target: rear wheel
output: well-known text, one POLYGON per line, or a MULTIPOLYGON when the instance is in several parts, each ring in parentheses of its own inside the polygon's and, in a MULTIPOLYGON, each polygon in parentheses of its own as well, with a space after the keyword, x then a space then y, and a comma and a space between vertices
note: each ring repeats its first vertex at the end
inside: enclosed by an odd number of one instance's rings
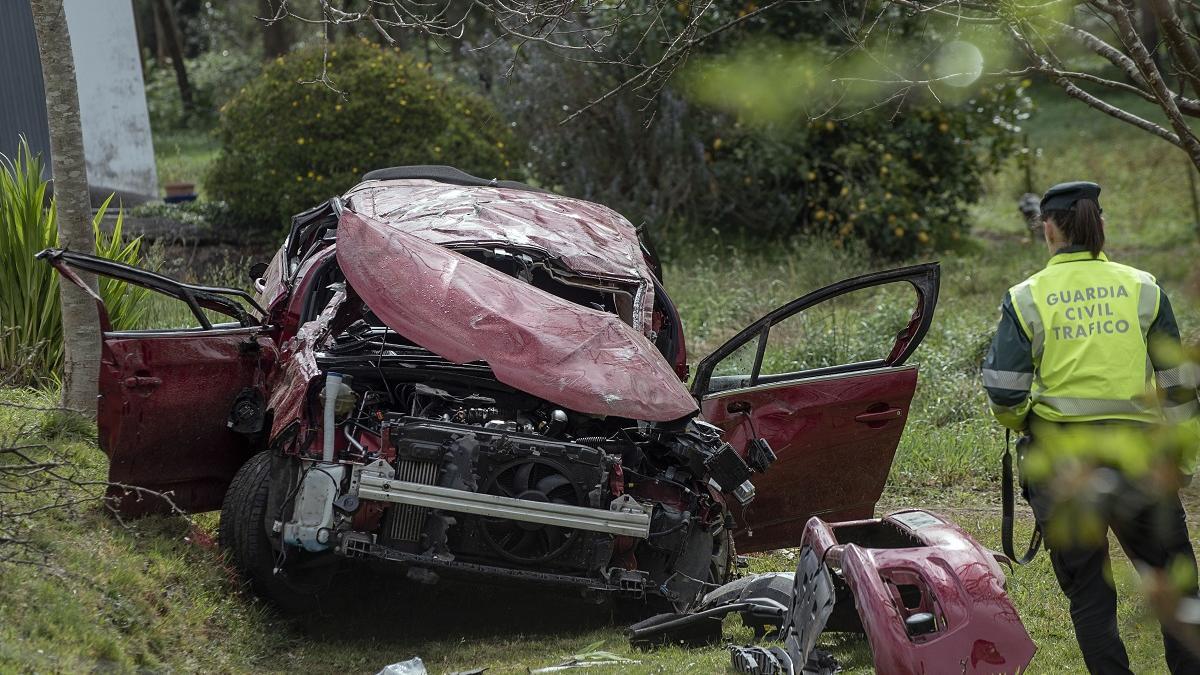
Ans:
POLYGON ((219 542, 227 550, 235 567, 248 582, 255 593, 285 612, 294 613, 310 611, 317 607, 322 593, 330 585, 336 564, 330 553, 313 554, 280 544, 278 551, 273 544, 269 528, 276 515, 267 513, 271 486, 271 454, 264 451, 253 456, 239 469, 226 493, 222 507, 219 530, 219 542))

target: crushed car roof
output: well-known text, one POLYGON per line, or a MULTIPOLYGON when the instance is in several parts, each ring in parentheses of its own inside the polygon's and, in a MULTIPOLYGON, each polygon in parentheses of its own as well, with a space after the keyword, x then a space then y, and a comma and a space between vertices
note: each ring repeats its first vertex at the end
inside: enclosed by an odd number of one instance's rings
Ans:
POLYGON ((401 167, 367 174, 367 180, 348 191, 343 198, 350 210, 386 223, 434 244, 495 243, 543 252, 574 273, 585 276, 624 280, 651 286, 653 275, 643 256, 636 229, 623 217, 608 207, 539 190, 513 182, 485 181, 447 167, 401 167))

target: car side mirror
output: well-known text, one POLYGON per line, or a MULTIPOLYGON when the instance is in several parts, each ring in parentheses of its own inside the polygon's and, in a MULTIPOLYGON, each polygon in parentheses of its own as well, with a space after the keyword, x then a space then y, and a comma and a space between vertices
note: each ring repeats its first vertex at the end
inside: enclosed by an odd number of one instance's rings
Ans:
POLYGON ((263 277, 266 273, 269 267, 269 263, 259 262, 251 265, 248 271, 248 274, 252 283, 263 277))

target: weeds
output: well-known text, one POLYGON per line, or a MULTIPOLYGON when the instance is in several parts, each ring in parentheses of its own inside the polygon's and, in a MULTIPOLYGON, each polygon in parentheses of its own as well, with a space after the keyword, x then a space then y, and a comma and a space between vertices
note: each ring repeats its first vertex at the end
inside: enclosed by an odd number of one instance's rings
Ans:
MULTIPOLYGON (((15 159, 0 155, 0 373, 22 372, 19 384, 45 383, 53 380, 62 360, 63 350, 58 275, 50 265, 33 257, 40 251, 58 244, 55 206, 52 201, 46 208, 48 182, 42 179, 43 165, 40 156, 32 156, 26 141, 22 139, 15 159)), ((147 291, 110 279, 101 279, 100 288, 113 328, 120 329, 137 325, 143 312, 147 291)), ((92 220, 97 255, 127 263, 137 263, 141 246, 140 237, 126 241, 122 231, 123 215, 119 212, 111 236, 101 231, 100 224, 111 203, 111 197, 103 203, 92 220)))

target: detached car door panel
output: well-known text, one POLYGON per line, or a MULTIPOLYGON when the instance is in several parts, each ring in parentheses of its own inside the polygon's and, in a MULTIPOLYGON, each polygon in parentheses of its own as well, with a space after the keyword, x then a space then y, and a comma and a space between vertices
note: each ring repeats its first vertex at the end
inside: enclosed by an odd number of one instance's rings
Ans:
POLYGON ((112 331, 105 308, 97 296, 103 330, 97 417, 100 447, 110 459, 110 496, 124 515, 170 512, 173 506, 190 513, 217 509, 235 472, 252 452, 251 441, 263 429, 266 378, 277 357, 277 349, 256 318, 248 312, 239 299, 261 314, 261 309, 241 290, 188 285, 156 274, 92 256, 59 250, 48 250, 39 255, 56 267, 67 282, 78 283, 74 270, 84 270, 129 283, 180 301, 185 310, 174 322, 195 324, 190 326, 144 330, 112 331), (168 501, 135 488, 166 494, 168 501), (231 320, 213 323, 213 318, 231 320))
POLYGON ((744 457, 751 440, 763 437, 778 457, 764 473, 753 476, 757 498, 738 513, 737 550, 751 552, 799 545, 805 522, 815 514, 832 521, 869 517, 882 491, 908 415, 917 380, 917 367, 904 365, 929 329, 937 297, 940 269, 933 263, 855 277, 811 293, 775 310, 738 334, 699 365, 693 387, 706 419, 724 430, 727 439, 744 457))

